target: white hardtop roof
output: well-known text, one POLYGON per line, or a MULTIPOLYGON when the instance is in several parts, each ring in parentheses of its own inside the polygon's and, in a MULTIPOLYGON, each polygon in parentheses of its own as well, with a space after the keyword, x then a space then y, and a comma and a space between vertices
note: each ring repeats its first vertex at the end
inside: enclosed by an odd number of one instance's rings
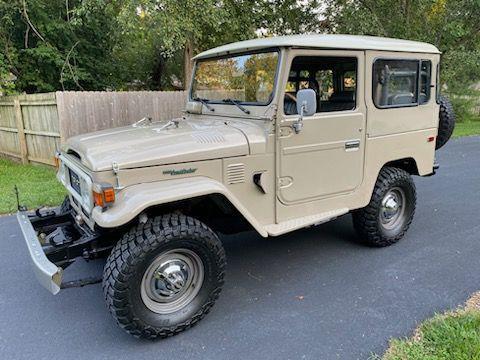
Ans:
POLYGON ((315 34, 313 35, 295 35, 265 38, 260 38, 232 43, 217 47, 203 52, 193 58, 197 59, 225 55, 233 53, 276 47, 318 48, 323 49, 374 50, 425 53, 429 53, 440 54, 438 48, 431 44, 407 40, 370 36, 322 34, 315 34))

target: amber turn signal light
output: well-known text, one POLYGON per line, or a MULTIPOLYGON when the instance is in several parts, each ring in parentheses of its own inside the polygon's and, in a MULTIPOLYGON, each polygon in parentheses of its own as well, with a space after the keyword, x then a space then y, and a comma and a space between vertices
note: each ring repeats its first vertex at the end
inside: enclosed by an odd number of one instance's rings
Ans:
POLYGON ((99 206, 103 208, 105 208, 111 205, 115 200, 115 192, 114 188, 110 185, 106 184, 102 184, 95 186, 93 192, 93 197, 95 206, 99 206))

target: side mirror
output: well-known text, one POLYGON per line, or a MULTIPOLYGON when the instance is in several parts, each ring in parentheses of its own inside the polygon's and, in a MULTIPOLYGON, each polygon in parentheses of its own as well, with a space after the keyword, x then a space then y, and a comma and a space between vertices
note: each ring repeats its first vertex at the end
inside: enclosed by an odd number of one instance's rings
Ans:
POLYGON ((315 114, 317 106, 316 95, 315 91, 312 89, 303 89, 298 91, 296 95, 297 99, 296 103, 297 107, 297 112, 299 116, 298 120, 293 124, 293 128, 297 134, 302 130, 303 126, 303 116, 311 116, 315 114))

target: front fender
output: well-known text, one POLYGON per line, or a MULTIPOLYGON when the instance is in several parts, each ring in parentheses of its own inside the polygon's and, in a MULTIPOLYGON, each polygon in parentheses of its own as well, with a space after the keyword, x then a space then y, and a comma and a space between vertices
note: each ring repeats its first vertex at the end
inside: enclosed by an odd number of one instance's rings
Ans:
POLYGON ((231 203, 260 234, 265 237, 268 235, 264 228, 226 187, 221 183, 208 177, 192 177, 183 179, 169 180, 133 185, 121 190, 117 195, 113 206, 104 211, 99 207, 95 207, 92 213, 92 218, 98 226, 105 228, 111 228, 120 226, 125 224, 132 220, 146 209, 153 206, 210 194, 220 194, 225 196, 231 203))

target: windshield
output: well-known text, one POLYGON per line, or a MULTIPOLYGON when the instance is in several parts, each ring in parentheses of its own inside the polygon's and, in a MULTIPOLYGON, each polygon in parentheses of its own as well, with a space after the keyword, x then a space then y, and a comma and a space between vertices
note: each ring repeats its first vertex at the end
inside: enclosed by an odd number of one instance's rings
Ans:
POLYGON ((210 102, 222 102, 234 104, 232 101, 243 104, 262 105, 266 105, 272 100, 278 59, 278 52, 273 51, 271 52, 245 54, 223 58, 201 60, 197 63, 193 80, 191 94, 193 100, 198 99, 210 102))

